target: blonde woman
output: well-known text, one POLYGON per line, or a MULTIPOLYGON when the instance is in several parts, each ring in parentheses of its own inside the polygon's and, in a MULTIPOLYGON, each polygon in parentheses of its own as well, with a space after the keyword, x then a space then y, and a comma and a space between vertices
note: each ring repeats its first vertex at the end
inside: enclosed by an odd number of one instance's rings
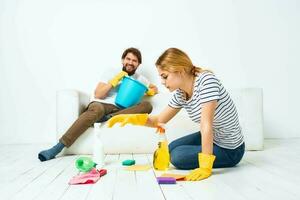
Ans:
POLYGON ((152 127, 156 127, 161 123, 166 123, 171 119, 183 108, 186 110, 191 120, 199 124, 199 131, 195 133, 185 136, 174 141, 169 144, 169 149, 171 157, 171 163, 176 167, 180 169, 194 169, 186 176, 186 180, 195 181, 204 179, 209 177, 212 172, 212 168, 232 167, 239 163, 244 154, 245 148, 244 140, 239 122, 237 110, 229 94, 215 75, 210 71, 194 66, 187 54, 181 50, 176 48, 169 48, 161 55, 155 63, 163 85, 173 94, 166 108, 158 115, 154 116, 146 114, 127 114, 115 116, 108 121, 108 126, 110 127, 119 122, 123 125, 130 123, 136 125, 143 125, 152 127))

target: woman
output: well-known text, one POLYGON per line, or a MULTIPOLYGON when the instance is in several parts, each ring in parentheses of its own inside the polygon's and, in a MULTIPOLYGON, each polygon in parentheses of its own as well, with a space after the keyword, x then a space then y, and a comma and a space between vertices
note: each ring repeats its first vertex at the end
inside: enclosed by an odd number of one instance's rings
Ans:
POLYGON ((156 62, 156 66, 162 81, 162 84, 172 92, 174 91, 173 95, 169 102, 168 106, 157 116, 151 116, 147 114, 140 114, 118 115, 110 119, 108 123, 109 128, 119 121, 123 127, 126 123, 156 127, 161 123, 166 123, 171 119, 179 112, 181 108, 185 108, 191 120, 199 124, 200 131, 180 138, 170 143, 169 148, 172 164, 179 169, 195 169, 186 176, 186 180, 194 181, 204 179, 210 176, 212 172, 212 168, 227 167, 232 167, 239 163, 243 156, 245 150, 245 146, 236 108, 230 96, 221 83, 212 72, 194 66, 186 53, 176 48, 170 48, 161 55, 156 62))

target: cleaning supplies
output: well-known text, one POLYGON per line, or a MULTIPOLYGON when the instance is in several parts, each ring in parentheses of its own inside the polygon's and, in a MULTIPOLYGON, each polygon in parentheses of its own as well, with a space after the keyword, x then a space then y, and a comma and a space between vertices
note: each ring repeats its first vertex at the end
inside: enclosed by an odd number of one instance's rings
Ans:
POLYGON ((142 99, 144 95, 147 90, 147 88, 144 84, 139 81, 127 76, 126 75, 123 79, 118 91, 117 95, 115 99, 115 104, 119 107, 123 108, 127 108, 135 105, 139 103, 142 99))
POLYGON ((153 163, 154 169, 159 170, 168 170, 170 162, 170 156, 169 152, 167 139, 165 134, 165 130, 163 127, 159 126, 157 129, 158 137, 158 147, 155 151, 153 157, 153 163))
POLYGON ((176 179, 172 177, 157 177, 157 182, 160 184, 176 184, 176 179))
POLYGON ((81 172, 88 172, 92 170, 96 165, 95 161, 94 163, 93 160, 91 158, 87 157, 81 157, 77 159, 75 163, 77 169, 81 172))
POLYGON ((101 132, 100 127, 101 123, 94 123, 94 137, 95 135, 93 150, 93 160, 97 165, 97 169, 101 169, 104 165, 104 157, 105 159, 104 149, 101 136, 101 132))
POLYGON ((83 184, 92 184, 97 182, 100 178, 100 177, 104 176, 107 172, 107 170, 105 169, 98 170, 94 168, 92 170, 88 172, 83 174, 79 174, 73 177, 72 178, 69 182, 70 185, 83 184))
POLYGON ((127 160, 124 160, 122 163, 123 166, 130 166, 135 164, 135 160, 129 160, 131 159, 127 160))

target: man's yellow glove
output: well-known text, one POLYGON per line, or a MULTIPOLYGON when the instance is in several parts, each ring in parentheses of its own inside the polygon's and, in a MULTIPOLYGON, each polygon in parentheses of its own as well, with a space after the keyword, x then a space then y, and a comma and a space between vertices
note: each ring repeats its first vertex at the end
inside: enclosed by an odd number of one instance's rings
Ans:
POLYGON ((146 95, 151 96, 155 95, 156 93, 154 89, 148 88, 148 91, 147 89, 146 95))
POLYGON ((124 76, 128 75, 128 73, 124 71, 121 71, 121 72, 117 74, 114 78, 109 81, 110 84, 114 87, 116 87, 121 80, 124 76))
POLYGON ((121 123, 121 127, 129 123, 135 125, 145 125, 147 121, 148 117, 148 114, 120 114, 111 118, 107 123, 109 128, 113 126, 117 123, 121 123))
POLYGON ((200 153, 198 155, 199 168, 195 169, 189 174, 185 177, 185 180, 190 181, 197 181, 205 179, 209 177, 212 173, 212 169, 214 161, 216 157, 213 155, 206 154, 200 153))

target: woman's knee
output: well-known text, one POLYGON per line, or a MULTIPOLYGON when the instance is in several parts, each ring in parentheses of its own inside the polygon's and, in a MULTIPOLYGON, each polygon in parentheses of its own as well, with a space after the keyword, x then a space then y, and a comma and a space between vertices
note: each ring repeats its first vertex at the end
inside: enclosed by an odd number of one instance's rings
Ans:
POLYGON ((184 169, 184 166, 182 157, 180 153, 179 153, 175 150, 173 150, 170 154, 170 161, 174 167, 178 168, 179 169, 184 169))
POLYGON ((172 151, 178 146, 176 140, 172 141, 171 144, 170 142, 168 146, 170 154, 171 154, 172 151))
POLYGON ((179 169, 192 169, 196 167, 190 165, 193 163, 191 162, 188 160, 187 161, 186 154, 181 150, 183 149, 176 147, 178 148, 173 149, 170 154, 170 160, 173 166, 179 169))

